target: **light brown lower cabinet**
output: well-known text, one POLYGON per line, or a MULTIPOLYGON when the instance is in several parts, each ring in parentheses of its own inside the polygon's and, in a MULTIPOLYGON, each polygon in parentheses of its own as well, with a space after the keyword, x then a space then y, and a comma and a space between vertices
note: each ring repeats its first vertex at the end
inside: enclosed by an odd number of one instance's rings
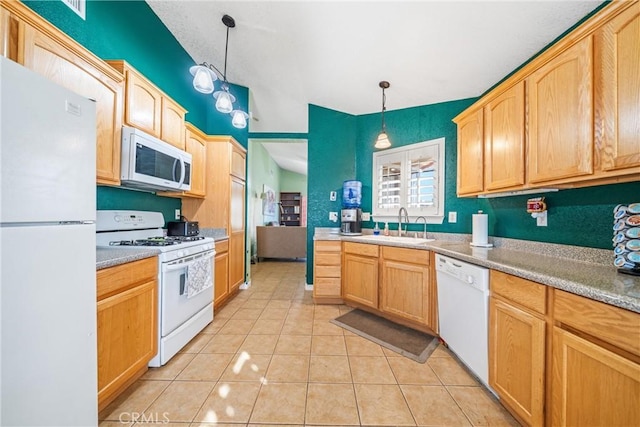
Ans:
POLYGON ((313 297, 315 303, 342 303, 341 290, 341 253, 342 243, 338 239, 337 241, 314 241, 314 266, 313 297))
POLYGON ((489 383, 507 409, 523 424, 533 426, 640 426, 640 314, 503 273, 492 270, 489 327, 489 383))
POLYGON ((551 424, 573 426, 640 426, 640 314, 568 293, 563 291, 554 290, 554 318, 552 354, 551 411, 551 424))
POLYGON ((157 279, 157 258, 153 257, 97 271, 97 306, 98 402, 99 411, 103 409, 147 370, 148 363, 157 353, 157 312, 158 308, 157 279))
POLYGON ((229 239, 216 241, 215 246, 216 253, 214 261, 214 272, 215 276, 214 281, 214 311, 224 304, 229 296, 229 239))
POLYGON ((431 283, 429 267, 429 253, 424 251, 387 246, 381 246, 380 310, 385 313, 431 327, 431 320, 432 316, 430 300, 431 292, 431 283))

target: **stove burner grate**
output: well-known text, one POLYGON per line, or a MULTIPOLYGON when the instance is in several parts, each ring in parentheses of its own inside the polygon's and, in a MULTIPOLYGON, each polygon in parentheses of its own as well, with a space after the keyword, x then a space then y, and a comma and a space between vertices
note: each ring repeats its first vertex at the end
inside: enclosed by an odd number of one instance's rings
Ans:
POLYGON ((164 237, 159 236, 155 237, 150 237, 145 239, 129 240, 125 240, 113 241, 109 242, 109 246, 167 246, 179 244, 185 242, 197 241, 205 238, 202 236, 172 236, 164 237))

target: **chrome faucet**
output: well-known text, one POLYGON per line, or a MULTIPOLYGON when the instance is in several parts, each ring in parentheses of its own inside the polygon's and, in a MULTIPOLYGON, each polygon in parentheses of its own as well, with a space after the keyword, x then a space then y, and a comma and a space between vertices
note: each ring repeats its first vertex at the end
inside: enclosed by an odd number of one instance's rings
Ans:
POLYGON ((423 216, 418 216, 415 221, 417 225, 419 219, 425 220, 424 221, 423 238, 426 239, 427 237, 427 232, 426 230, 427 226, 427 222, 425 217, 423 216))
POLYGON ((402 236, 402 226, 401 228, 403 216, 402 217, 403 210, 404 212, 404 219, 407 224, 409 223, 408 213, 406 209, 407 208, 402 207, 399 209, 398 220, 398 236, 402 236))

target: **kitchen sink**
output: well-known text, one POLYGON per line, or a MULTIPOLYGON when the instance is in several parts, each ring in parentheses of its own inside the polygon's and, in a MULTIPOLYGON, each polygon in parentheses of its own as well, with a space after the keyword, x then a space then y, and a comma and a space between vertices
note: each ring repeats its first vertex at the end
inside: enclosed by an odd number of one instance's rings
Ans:
POLYGON ((431 242, 435 241, 435 239, 416 238, 407 236, 395 236, 373 235, 364 235, 362 236, 358 236, 358 240, 359 239, 367 240, 372 242, 389 243, 397 243, 415 245, 425 244, 431 242))

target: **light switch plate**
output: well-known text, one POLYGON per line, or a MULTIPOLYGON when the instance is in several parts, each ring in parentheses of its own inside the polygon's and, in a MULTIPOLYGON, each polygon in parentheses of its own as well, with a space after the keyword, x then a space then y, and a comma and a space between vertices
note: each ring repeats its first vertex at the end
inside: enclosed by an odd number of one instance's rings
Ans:
POLYGON ((329 220, 335 222, 339 221, 338 220, 338 212, 329 212, 329 220))
POLYGON ((181 213, 180 209, 175 209, 175 220, 180 220, 181 213))
POLYGON ((448 215, 448 222, 451 223, 456 223, 457 221, 457 212, 453 211, 450 211, 448 215))
POLYGON ((371 214, 368 212, 363 212, 362 215, 362 220, 365 221, 370 221, 371 219, 371 214))
POLYGON ((336 191, 331 191, 330 194, 330 201, 336 201, 337 197, 337 195, 336 191))

